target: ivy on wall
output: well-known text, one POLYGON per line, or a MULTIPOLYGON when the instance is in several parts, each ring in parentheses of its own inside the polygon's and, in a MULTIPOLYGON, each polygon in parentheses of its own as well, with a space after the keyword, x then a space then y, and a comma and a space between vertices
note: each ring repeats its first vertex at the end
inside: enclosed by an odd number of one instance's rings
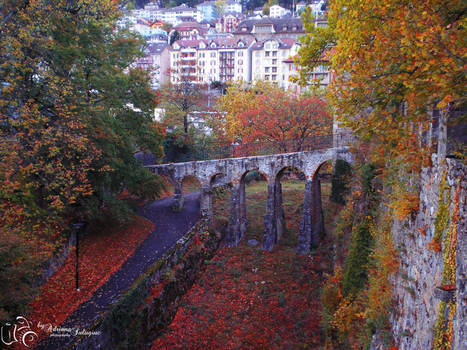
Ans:
MULTIPOLYGON (((442 288, 448 290, 455 288, 456 278, 457 231, 459 220, 459 209, 460 203, 459 199, 461 190, 460 179, 453 203, 454 207, 452 216, 449 217, 449 201, 442 201, 445 190, 448 190, 447 198, 450 198, 450 190, 449 186, 445 184, 446 178, 444 175, 443 182, 444 180, 443 188, 440 184, 440 205, 435 222, 435 235, 434 239, 441 239, 440 234, 442 237, 443 265, 442 288), (449 226, 443 236, 443 233, 447 226, 450 220, 449 226)), ((437 320, 433 331, 434 335, 433 350, 450 350, 452 347, 453 333, 453 319, 456 312, 456 303, 454 299, 450 301, 441 301, 437 320)))

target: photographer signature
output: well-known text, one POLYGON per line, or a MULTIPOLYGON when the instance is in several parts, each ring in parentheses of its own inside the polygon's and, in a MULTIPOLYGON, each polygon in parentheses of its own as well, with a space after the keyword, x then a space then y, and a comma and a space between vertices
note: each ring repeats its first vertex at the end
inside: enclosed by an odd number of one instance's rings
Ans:
POLYGON ((15 343, 20 343, 29 348, 34 342, 38 340, 38 334, 31 329, 31 324, 26 318, 22 316, 18 316, 14 325, 8 322, 3 326, 2 326, 0 331, 1 335, 1 340, 6 346, 11 345, 15 343))

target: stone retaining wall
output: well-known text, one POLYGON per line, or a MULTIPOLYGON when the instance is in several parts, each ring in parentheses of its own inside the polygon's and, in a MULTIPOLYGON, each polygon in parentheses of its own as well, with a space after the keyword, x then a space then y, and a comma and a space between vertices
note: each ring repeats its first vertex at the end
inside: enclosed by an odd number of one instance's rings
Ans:
MULTIPOLYGON (((453 349, 458 350, 467 349, 466 286, 467 265, 466 218, 467 213, 466 202, 467 182, 465 178, 467 171, 467 167, 459 162, 451 159, 446 159, 446 164, 440 167, 435 166, 423 169, 421 175, 420 209, 415 221, 394 222, 393 231, 394 242, 400 251, 400 268, 395 280, 395 308, 392 318, 392 330, 395 341, 401 350, 433 349, 433 329, 438 316, 440 300, 436 298, 435 288, 442 284, 443 259, 442 251, 436 252, 427 248, 433 238, 438 207, 440 183, 444 175, 450 188, 450 197, 449 210, 451 218, 454 208, 454 200, 458 186, 462 186, 459 201, 459 214, 456 277, 456 294, 457 306, 453 332, 454 337, 453 349)), ((438 164, 434 154, 432 164, 438 164)))
POLYGON ((73 345, 68 348, 81 350, 86 349, 144 349, 149 348, 157 336, 159 336, 170 323, 175 315, 182 297, 191 287, 204 267, 206 261, 212 258, 216 252, 222 238, 220 233, 212 231, 205 220, 201 220, 182 238, 178 241, 175 246, 153 265, 137 280, 129 291, 119 299, 118 303, 113 306, 111 310, 102 317, 87 331, 100 332, 100 335, 82 337, 73 345))

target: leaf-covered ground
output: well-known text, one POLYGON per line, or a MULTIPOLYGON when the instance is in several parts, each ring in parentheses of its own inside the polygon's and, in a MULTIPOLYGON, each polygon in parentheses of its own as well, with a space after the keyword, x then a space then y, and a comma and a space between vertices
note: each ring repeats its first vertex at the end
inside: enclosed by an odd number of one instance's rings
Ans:
MULTIPOLYGON (((149 220, 138 216, 125 226, 116 226, 103 229, 85 236, 80 242, 79 253, 79 293, 75 288, 75 255, 74 251, 70 253, 62 267, 53 274, 41 288, 40 296, 30 304, 31 313, 28 318, 35 324, 39 323, 47 325, 58 326, 83 302, 87 300, 125 261, 144 240, 153 229, 154 225, 149 220)), ((39 338, 45 337, 47 333, 42 333, 39 338)))
MULTIPOLYGON (((323 273, 329 270, 327 245, 323 245, 320 250, 309 256, 298 256, 295 252, 297 233, 300 220, 304 186, 303 182, 291 181, 283 184, 285 214, 287 223, 288 233, 273 252, 263 252, 259 246, 254 247, 247 244, 247 240, 254 238, 261 242, 262 226, 266 196, 266 182, 258 182, 247 186, 247 214, 249 222, 248 231, 238 248, 222 248, 208 265, 201 278, 184 297, 175 317, 165 334, 154 341, 152 349, 279 349, 295 349, 299 348, 318 349, 322 344, 322 336, 319 325, 320 319, 320 287, 323 280, 323 273)), ((328 184, 323 184, 323 197, 327 227, 331 228, 334 215, 338 208, 327 201, 328 184)), ((229 207, 228 196, 224 195, 215 205, 217 218, 221 221, 226 219, 229 207)))

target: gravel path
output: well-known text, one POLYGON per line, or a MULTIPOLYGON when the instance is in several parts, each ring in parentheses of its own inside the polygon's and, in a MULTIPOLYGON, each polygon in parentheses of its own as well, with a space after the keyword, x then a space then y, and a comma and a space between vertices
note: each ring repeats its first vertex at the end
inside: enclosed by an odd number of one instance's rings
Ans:
MULTIPOLYGON (((119 296, 129 288, 138 276, 142 274, 146 269, 162 256, 164 252, 171 248, 176 242, 180 238, 195 224, 199 217, 199 191, 185 195, 184 209, 178 213, 172 212, 170 208, 173 199, 169 198, 156 201, 141 208, 139 214, 154 222, 155 228, 146 239, 124 263, 121 268, 117 271, 85 302, 66 319, 60 328, 86 329, 103 313, 109 310, 112 303, 118 300, 119 296)), ((50 337, 40 342, 36 348, 42 350, 53 350, 62 349, 73 341, 75 337, 50 337)))

